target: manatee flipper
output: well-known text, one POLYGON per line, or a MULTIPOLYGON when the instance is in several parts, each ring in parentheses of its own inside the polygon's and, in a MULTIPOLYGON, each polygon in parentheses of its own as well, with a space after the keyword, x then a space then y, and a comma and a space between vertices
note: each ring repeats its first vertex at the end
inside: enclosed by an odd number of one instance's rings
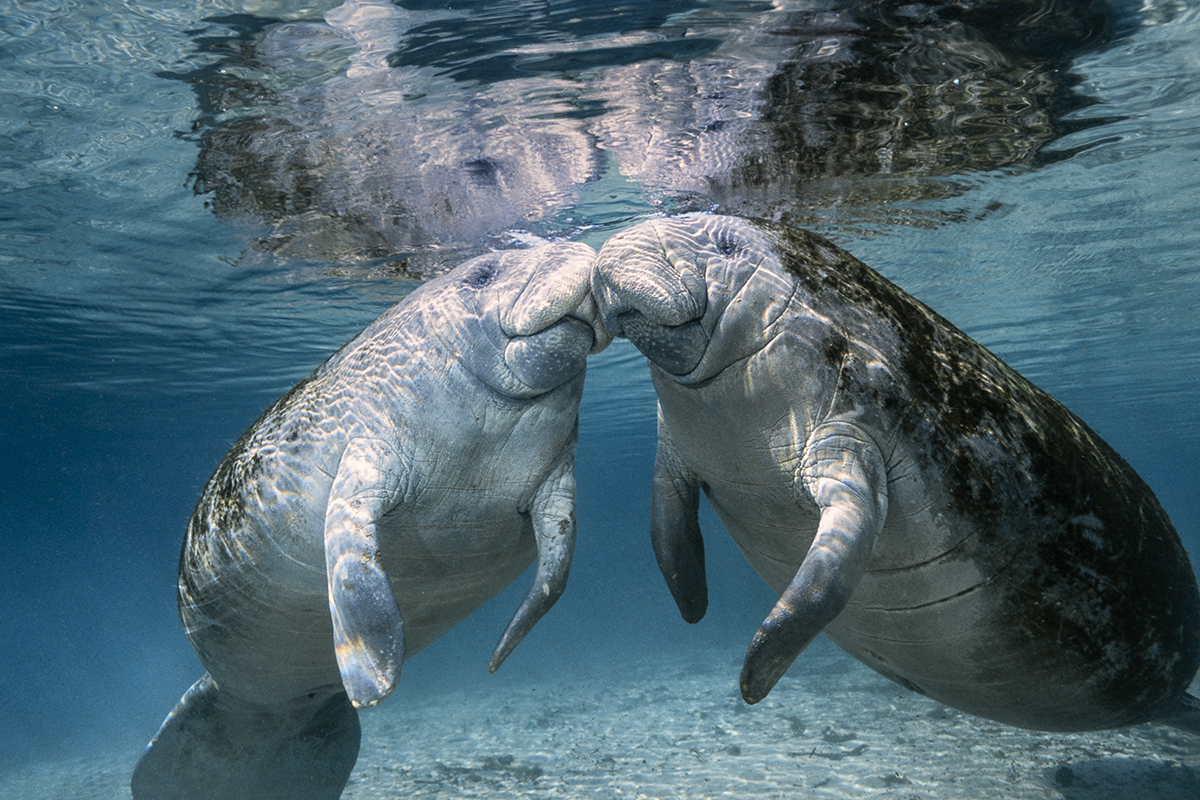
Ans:
POLYGON ((512 651, 556 602, 565 590, 573 557, 576 538, 576 485, 574 469, 575 446, 573 441, 534 494, 529 510, 533 524, 538 553, 538 562, 533 584, 504 631, 489 661, 488 670, 494 674, 512 651))
POLYGON ((332 485, 325 518, 325 546, 329 601, 333 626, 335 654, 345 690, 356 708, 375 706, 395 689, 404 659, 404 635, 401 613, 381 560, 376 528, 377 521, 400 500, 403 482, 400 456, 380 439, 354 439, 345 450, 332 485))
POLYGON ((842 422, 827 422, 817 427, 806 444, 798 478, 821 512, 818 530, 800 568, 752 640, 745 659, 739 685, 745 701, 752 704, 763 699, 804 648, 841 612, 869 563, 875 540, 885 521, 887 510, 887 477, 883 456, 872 440, 856 426, 842 422))
POLYGON ((671 450, 668 437, 661 434, 663 423, 660 416, 659 425, 660 431, 652 485, 651 538, 657 563, 684 620, 689 623, 698 623, 704 616, 708 605, 704 545, 698 519, 700 486, 694 477, 689 477, 671 450))
POLYGON ((343 691, 312 702, 303 697, 284 710, 247 707, 223 696, 208 673, 190 688, 168 717, 135 767, 131 782, 133 800, 338 800, 356 761, 360 742, 360 729, 357 714, 343 691))

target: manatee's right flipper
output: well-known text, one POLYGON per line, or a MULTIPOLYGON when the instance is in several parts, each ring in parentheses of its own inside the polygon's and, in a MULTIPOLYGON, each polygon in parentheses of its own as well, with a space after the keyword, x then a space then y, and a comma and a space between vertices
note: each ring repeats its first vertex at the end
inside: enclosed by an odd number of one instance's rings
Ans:
POLYGON ((356 761, 361 738, 357 713, 343 691, 312 702, 297 701, 287 709, 247 708, 223 696, 207 674, 193 685, 168 717, 135 767, 131 782, 133 800, 338 800, 356 761))
POLYGON ((329 603, 333 624, 335 653, 344 688, 355 708, 374 706, 394 691, 404 659, 404 636, 402 618, 389 580, 383 568, 376 529, 377 521, 401 500, 404 470, 400 455, 383 440, 371 438, 353 439, 342 456, 326 507, 325 545, 329 603))
POLYGON ((1200 699, 1190 694, 1185 693, 1180 702, 1173 711, 1171 715, 1158 721, 1162 723, 1193 734, 1200 735, 1200 699))
POLYGON ((576 536, 576 520, 575 442, 573 438, 566 450, 538 488, 528 510, 532 519, 538 552, 538 562, 533 584, 506 628, 489 661, 488 672, 495 673, 513 650, 564 592, 573 558, 576 536))
POLYGON ((684 620, 689 623, 697 623, 704 617, 708 603, 704 546, 698 518, 700 484, 683 468, 671 449, 660 412, 659 419, 659 437, 652 486, 651 537, 656 560, 684 620))
POLYGON ((820 424, 804 445, 797 490, 807 492, 822 511, 817 533, 796 574, 752 640, 744 664, 740 682, 743 698, 752 705, 765 697, 803 649, 842 611, 869 563, 877 535, 884 525, 887 512, 887 477, 884 459, 875 442, 854 424, 836 421, 820 424))

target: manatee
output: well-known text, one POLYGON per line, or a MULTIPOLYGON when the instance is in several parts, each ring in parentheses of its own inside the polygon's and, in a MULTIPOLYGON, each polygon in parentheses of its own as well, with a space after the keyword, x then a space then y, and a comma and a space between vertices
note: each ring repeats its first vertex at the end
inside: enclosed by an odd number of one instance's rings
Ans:
POLYGON ((1200 734, 1200 701, 1185 692, 1200 663, 1200 592, 1186 552, 1162 507, 1144 481, 1079 418, 941 317, 843 250, 812 233, 743 218, 695 215, 644 222, 607 240, 597 259, 594 294, 608 331, 629 338, 648 358, 658 401, 658 447, 653 481, 651 527, 657 561, 685 620, 696 623, 707 609, 704 551, 697 513, 701 489, 746 559, 780 598, 752 639, 739 682, 749 703, 762 700, 809 642, 821 631, 864 664, 904 686, 955 708, 1015 726, 1052 731, 1094 730, 1160 720, 1200 734))
POLYGON ((535 581, 497 645, 488 667, 493 672, 564 591, 576 536, 574 454, 586 355, 607 343, 590 294, 593 249, 578 243, 482 255, 423 285, 393 307, 267 410, 235 444, 205 486, 188 526, 179 568, 178 605, 186 633, 207 671, 173 710, 135 768, 131 784, 135 799, 312 800, 338 798, 356 760, 360 735, 356 709, 376 705, 395 688, 402 664, 514 580, 536 559, 535 581))

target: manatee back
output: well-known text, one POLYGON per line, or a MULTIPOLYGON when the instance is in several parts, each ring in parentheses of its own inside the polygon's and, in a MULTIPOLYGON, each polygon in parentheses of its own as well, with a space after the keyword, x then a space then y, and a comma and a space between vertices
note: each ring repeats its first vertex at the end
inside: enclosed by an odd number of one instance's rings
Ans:
POLYGON ((237 441, 208 480, 189 522, 179 567, 179 611, 187 634, 205 666, 224 690, 267 703, 339 681, 332 648, 332 629, 329 614, 323 537, 326 502, 344 436, 339 426, 331 423, 315 398, 323 385, 319 372, 307 378, 265 412, 237 441))
POLYGON ((822 349, 837 366, 838 384, 831 412, 861 406, 889 460, 889 516, 867 571, 845 610, 828 629, 830 637, 877 671, 950 705, 1011 724, 1042 729, 1079 730, 1121 726, 1163 717, 1177 705, 1200 664, 1200 591, 1186 551, 1159 500, 1125 460, 1074 414, 936 313, 845 252, 807 233, 773 228, 786 264, 813 306, 834 320, 822 349))

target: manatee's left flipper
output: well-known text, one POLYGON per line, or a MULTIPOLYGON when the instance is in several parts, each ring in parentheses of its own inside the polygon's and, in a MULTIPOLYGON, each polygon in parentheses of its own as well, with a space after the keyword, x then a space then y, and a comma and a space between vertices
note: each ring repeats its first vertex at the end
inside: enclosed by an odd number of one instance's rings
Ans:
POLYGON ((704 546, 698 518, 699 508, 700 484, 675 455, 664 429, 664 420, 659 412, 659 437, 652 484, 651 537, 657 563, 684 620, 689 623, 697 623, 704 617, 708 603, 704 546))
POLYGON ((512 651, 559 598, 565 589, 572 561, 576 536, 575 442, 574 437, 566 450, 535 492, 529 507, 538 551, 538 562, 533 584, 506 628, 489 661, 488 672, 495 673, 512 651))
POLYGON ((742 695, 749 704, 763 699, 803 649, 842 611, 870 560, 875 541, 887 514, 887 478, 884 458, 874 441, 854 424, 836 421, 820 424, 805 444, 796 488, 809 494, 821 510, 819 528, 800 568, 753 639, 748 650, 740 680, 742 695))
POLYGON ((357 714, 344 692, 300 697, 286 704, 269 708, 252 707, 224 696, 207 673, 191 687, 168 717, 136 765, 131 781, 132 798, 141 800, 338 800, 356 761, 360 743, 360 729, 357 714))
POLYGON ((1179 703, 1170 715, 1158 721, 1162 723, 1193 734, 1200 735, 1200 699, 1190 694, 1185 693, 1179 703))
POLYGON ((377 521, 400 501, 403 491, 403 462, 394 448, 380 439, 361 438, 352 440, 341 459, 326 508, 325 545, 329 603, 333 624, 335 652, 344 687, 355 708, 375 706, 395 689, 404 659, 404 635, 401 614, 382 563, 377 534, 377 521))

